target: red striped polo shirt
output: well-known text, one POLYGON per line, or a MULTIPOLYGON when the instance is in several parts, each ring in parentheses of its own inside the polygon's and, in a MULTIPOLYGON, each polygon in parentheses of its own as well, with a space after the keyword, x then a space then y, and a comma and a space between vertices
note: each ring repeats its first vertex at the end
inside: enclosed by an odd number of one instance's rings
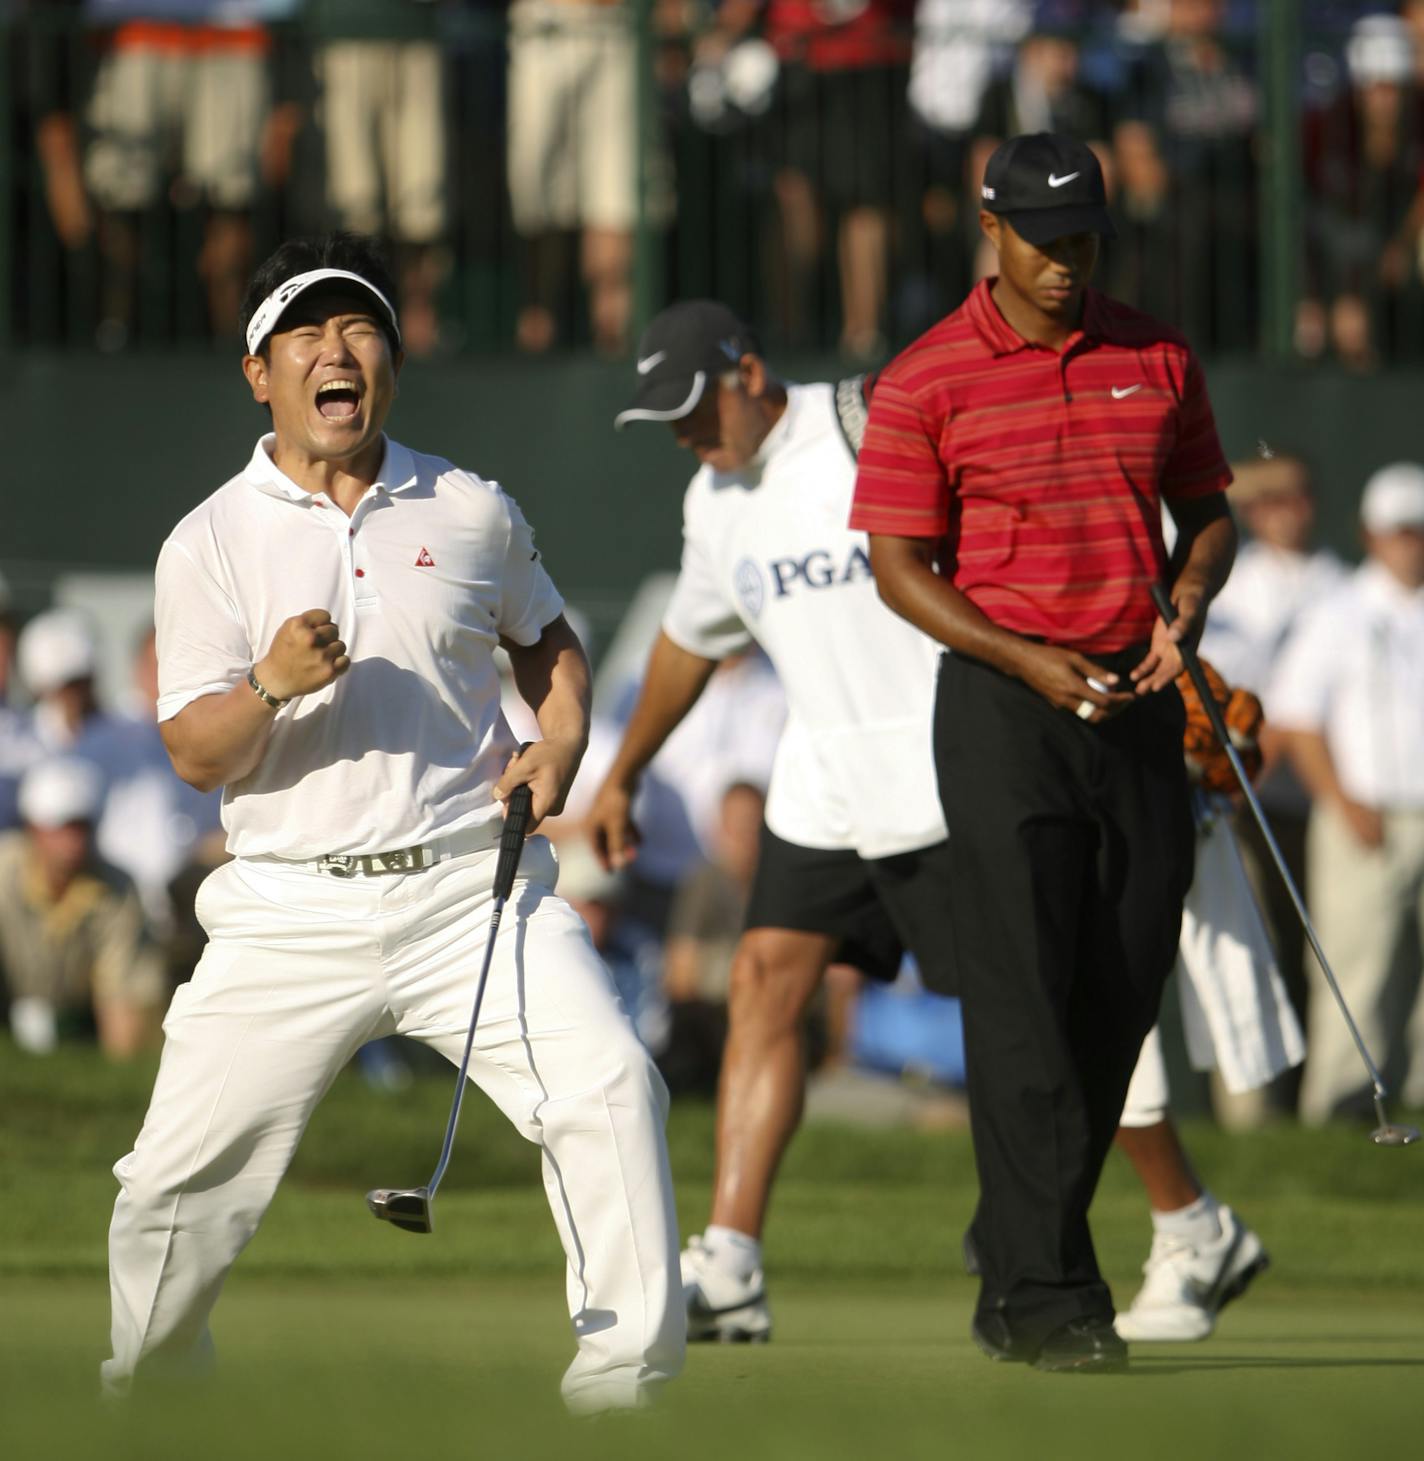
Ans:
POLYGON ((942 571, 985 615, 1006 630, 1104 654, 1148 639, 1155 617, 1147 586, 1166 570, 1160 504, 1223 492, 1232 477, 1221 449, 1200 365, 1178 332, 1092 289, 1085 292, 1083 326, 1058 350, 1024 341, 1003 318, 990 296, 993 279, 980 282, 963 305, 899 355, 876 382, 860 458, 850 526, 875 534, 945 538, 942 571))

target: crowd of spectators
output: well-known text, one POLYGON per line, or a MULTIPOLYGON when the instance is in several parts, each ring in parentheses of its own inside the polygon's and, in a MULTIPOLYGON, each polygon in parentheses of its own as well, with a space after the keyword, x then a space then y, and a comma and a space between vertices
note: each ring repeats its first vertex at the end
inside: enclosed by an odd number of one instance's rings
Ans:
MULTIPOLYGON (((1314 543, 1314 496, 1309 463, 1283 451, 1238 466, 1232 499, 1248 536, 1227 587, 1213 606, 1202 652, 1231 684, 1257 692, 1267 713, 1260 795, 1366 1040, 1404 1104, 1424 1107, 1424 776, 1416 749, 1424 740, 1424 466, 1398 462, 1371 475, 1359 501, 1361 563, 1354 568, 1314 543)), ((200 880, 225 857, 216 796, 196 794, 171 772, 155 723, 155 665, 151 630, 134 647, 131 702, 113 710, 98 703, 95 637, 82 614, 54 607, 19 625, 0 590, 0 994, 14 1041, 37 1053, 67 1039, 93 1039, 115 1057, 153 1046, 169 993, 190 974, 203 945, 193 906, 200 880)), ((560 891, 582 912, 637 1027, 677 1093, 714 1091, 724 1034, 727 978, 756 863, 765 789, 787 708, 767 660, 757 650, 729 659, 647 772, 634 813, 643 837, 636 863, 612 874, 593 860, 584 822, 638 687, 616 684, 600 699, 614 710, 594 720, 588 755, 563 815, 545 824, 561 859, 560 891)), ((962 1046, 953 1005, 916 989, 911 968, 889 994, 837 968, 806 1033, 814 1059, 834 1070, 855 1064, 953 1082, 962 1075, 962 1046)), ((1370 1088, 1251 819, 1240 815, 1236 825, 1289 989, 1311 1031, 1303 1087, 1287 1082, 1255 1115, 1296 1107, 1307 1121, 1369 1112, 1370 1088)), ((368 1073, 385 1084, 401 1074, 401 1053, 389 1048, 367 1055, 368 1073)), ((518 737, 538 731, 509 679, 504 706, 518 737)))
POLYGON ((62 1038, 92 1036, 112 1056, 125 1057, 154 1046, 172 988, 189 976, 203 945, 193 910, 193 894, 204 873, 224 857, 217 797, 194 792, 171 771, 156 722, 156 667, 151 630, 134 647, 130 702, 112 711, 98 701, 98 641, 84 615, 56 607, 36 615, 20 628, 8 612, 0 613, 0 989, 15 1042, 32 1051, 47 1052, 62 1038))
MULTIPOLYGON (((1253 350, 1260 334, 1261 194, 1268 127, 1261 0, 651 0, 285 0, 9 0, 16 124, 14 309, 20 340, 90 339, 107 349, 195 336, 233 342, 240 286, 255 254, 280 235, 335 223, 384 236, 397 266, 410 351, 507 344, 535 353, 576 341, 613 356, 628 349, 636 259, 669 295, 713 294, 763 322, 775 347, 838 347, 850 361, 877 360, 956 304, 987 263, 977 231, 978 175, 1003 136, 1045 128, 1077 134, 1102 156, 1120 231, 1102 266, 1111 292, 1181 326, 1203 353, 1253 350)), ((1422 305, 1424 5, 1420 0, 1300 0, 1305 55, 1296 86, 1301 195, 1295 347, 1359 370, 1416 351, 1422 305)))
MULTIPOLYGON (((31 1054, 47 1054, 61 1044, 88 1043, 119 1060, 155 1050, 171 992, 191 974, 205 942, 195 906, 203 877, 226 859, 218 795, 195 792, 172 771, 156 722, 156 660, 151 627, 134 644, 128 698, 114 709, 100 703, 99 641, 87 616, 71 607, 51 607, 20 623, 0 582, 0 1013, 15 1044, 31 1054)), ((646 840, 637 867, 614 875, 598 868, 581 822, 622 730, 618 718, 596 720, 584 769, 564 815, 545 824, 560 857, 560 890, 582 914, 642 1037, 659 1058, 673 1092, 709 1095, 715 1089, 726 1027, 725 1007, 731 962, 756 864, 765 791, 787 707, 779 683, 764 656, 753 652, 729 660, 649 771, 637 809, 646 840)), ((807 1032, 819 1064, 848 1058, 858 975, 846 968, 807 1032)), ((396 1089, 409 1081, 414 1048, 385 1040, 362 1051, 360 1065, 374 1085, 396 1089)), ((539 732, 509 679, 506 711, 522 739, 539 732)), ((637 687, 629 683, 609 695, 617 714, 630 709, 637 687)), ((878 1063, 895 1067, 894 1049, 878 1063)))

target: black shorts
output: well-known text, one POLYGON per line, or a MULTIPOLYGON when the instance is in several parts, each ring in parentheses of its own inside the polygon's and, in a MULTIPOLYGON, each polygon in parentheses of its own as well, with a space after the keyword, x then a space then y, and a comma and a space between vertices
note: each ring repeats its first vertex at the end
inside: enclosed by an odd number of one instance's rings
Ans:
POLYGON ((780 839, 763 824, 757 872, 745 920, 745 928, 777 928, 835 936, 841 941, 836 958, 880 981, 893 981, 906 949, 914 956, 926 987, 944 995, 958 992, 951 965, 952 950, 948 914, 948 842, 878 859, 864 859, 853 851, 811 849, 780 839))

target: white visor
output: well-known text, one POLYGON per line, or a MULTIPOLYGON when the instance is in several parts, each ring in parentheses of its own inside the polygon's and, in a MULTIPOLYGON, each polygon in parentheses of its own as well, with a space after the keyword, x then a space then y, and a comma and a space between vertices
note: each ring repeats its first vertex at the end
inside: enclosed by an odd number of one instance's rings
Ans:
POLYGON ((314 285, 329 280, 342 280, 352 282, 381 305, 399 346, 401 338, 395 309, 390 300, 367 279, 351 271, 331 268, 323 268, 302 273, 287 280, 264 299, 251 318, 246 331, 246 341, 249 354, 256 354, 261 344, 274 329, 285 310, 297 297, 314 285))

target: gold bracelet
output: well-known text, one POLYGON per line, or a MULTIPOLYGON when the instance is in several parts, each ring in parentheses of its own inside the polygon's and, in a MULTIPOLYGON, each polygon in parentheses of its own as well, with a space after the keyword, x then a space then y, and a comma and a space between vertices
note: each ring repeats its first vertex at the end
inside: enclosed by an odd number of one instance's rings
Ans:
POLYGON ((280 710, 288 701, 274 696, 259 682, 255 674, 255 667, 249 667, 246 678, 248 683, 259 699, 275 710, 280 710))

